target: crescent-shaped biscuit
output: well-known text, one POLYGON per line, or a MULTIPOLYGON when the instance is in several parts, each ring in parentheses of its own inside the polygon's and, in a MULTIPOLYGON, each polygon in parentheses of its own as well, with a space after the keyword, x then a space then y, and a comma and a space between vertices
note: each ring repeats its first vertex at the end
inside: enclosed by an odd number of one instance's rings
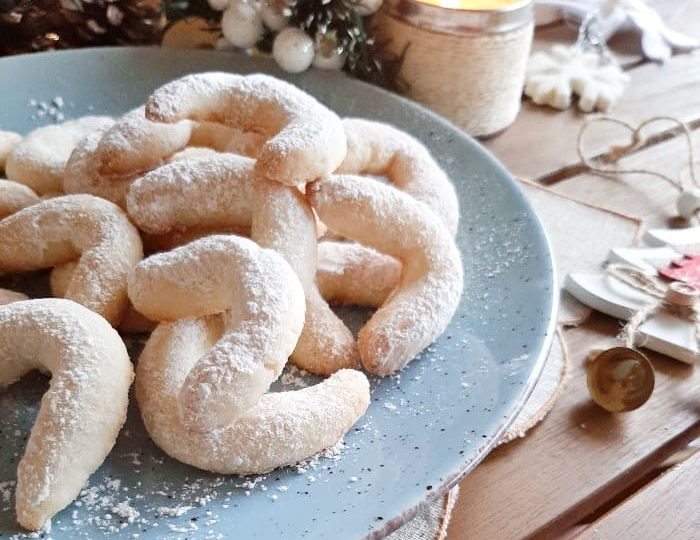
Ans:
POLYGON ((359 354, 356 341, 352 333, 321 296, 315 281, 317 258, 316 219, 304 196, 298 189, 265 179, 259 179, 253 202, 253 222, 250 237, 261 245, 275 250, 282 255, 297 273, 306 293, 306 323, 293 354, 291 360, 297 366, 313 373, 328 375, 342 368, 354 368, 359 366, 359 354))
POLYGON ((346 150, 346 137, 339 118, 314 98, 289 83, 263 74, 241 75, 218 72, 210 72, 189 75, 168 83, 156 90, 146 102, 146 115, 151 121, 173 123, 188 119, 203 122, 219 123, 247 132, 261 133, 267 140, 257 155, 256 171, 260 176, 289 185, 299 185, 333 172, 343 160, 346 150))
MULTIPOLYGON (((145 333, 150 332, 155 328, 156 323, 150 320, 135 310, 131 304, 129 303, 124 311, 118 326, 119 331, 126 334, 133 333, 145 333)), ((65 297, 79 261, 73 261, 60 265, 56 266, 51 270, 50 277, 50 287, 52 295, 60 298, 65 297)))
POLYGON ((252 220, 252 209, 253 193, 256 188, 254 176, 255 160, 238 155, 222 153, 211 157, 193 157, 172 162, 147 173, 132 184, 126 196, 126 207, 129 215, 140 229, 150 234, 163 234, 195 227, 200 228, 250 227, 252 220))
POLYGON ((10 131, 0 130, 0 171, 4 171, 7 157, 14 148, 23 138, 20 134, 10 131))
POLYGON ((30 188, 23 184, 7 180, 0 179, 0 220, 24 208, 40 201, 40 197, 30 188))
POLYGON ((114 325, 118 324, 127 305, 127 277, 130 271, 142 257, 142 244, 137 230, 119 208, 108 201, 89 195, 69 195, 46 200, 25 208, 0 221, 0 272, 19 272, 40 270, 79 260, 65 296, 100 314, 114 325))
POLYGON ((249 157, 254 157, 259 154, 260 150, 265 143, 265 138, 262 134, 254 132, 248 132, 232 127, 217 123, 209 122, 194 122, 192 126, 192 132, 188 144, 188 148, 206 148, 221 152, 226 152, 249 157))
POLYGON ((393 185, 416 199, 428 205, 444 223, 453 236, 456 235, 459 218, 459 205, 454 187, 445 173, 433 158, 425 146, 407 133, 387 124, 358 118, 345 118, 343 124, 347 138, 347 152, 344 160, 337 170, 338 173, 380 175, 386 176, 393 185))
POLYGON ((28 300, 29 298, 28 296, 22 293, 6 289, 0 288, 0 306, 20 301, 28 300))
POLYGON ((111 126, 114 122, 111 118, 102 116, 88 116, 58 124, 41 127, 31 132, 13 148, 6 160, 5 171, 7 178, 26 185, 40 195, 62 193, 63 189, 63 178, 65 165, 78 141, 91 132, 111 126))
POLYGON ((180 122, 167 125, 159 122, 150 122, 145 115, 145 108, 141 106, 127 113, 105 132, 96 146, 96 162, 98 174, 109 177, 147 171, 163 163, 165 159, 186 146, 190 138, 192 129, 191 122, 180 122))
POLYGON ((359 244, 349 242, 321 241, 318 245, 318 264, 316 280, 321 295, 329 304, 351 305, 378 308, 384 303, 399 283, 402 268, 399 260, 359 244))
POLYGON ((222 474, 262 474, 275 468, 296 463, 336 444, 364 413, 369 403, 369 383, 361 371, 341 370, 317 385, 300 390, 266 394, 254 405, 227 427, 203 433, 186 427, 179 416, 178 395, 195 363, 214 346, 223 334, 223 321, 220 315, 204 317, 183 319, 168 323, 161 323, 151 336, 138 362, 135 387, 137 399, 145 426, 155 443, 172 457, 192 466, 222 474))
POLYGON ((98 157, 95 151, 106 129, 101 129, 89 134, 77 143, 65 166, 63 181, 63 191, 68 194, 91 194, 113 202, 121 207, 125 206, 124 197, 132 182, 142 173, 138 171, 121 175, 104 176, 98 173, 98 157))
POLYGON ((63 179, 63 190, 70 194, 87 193, 107 199, 122 207, 125 206, 124 198, 132 182, 147 171, 157 167, 165 162, 174 154, 185 147, 191 135, 191 122, 184 122, 168 125, 148 121, 144 115, 144 107, 139 107, 129 112, 112 125, 96 130, 78 141, 66 164, 63 179))
POLYGON ((156 443, 173 457, 191 465, 218 472, 244 474, 259 473, 300 460, 336 443, 365 410, 369 402, 368 382, 362 374, 354 372, 305 390, 265 395, 272 381, 278 377, 300 333, 304 319, 304 294, 296 274, 280 255, 249 240, 233 236, 210 236, 169 252, 150 257, 137 266, 130 278, 129 294, 136 308, 153 319, 181 319, 160 324, 147 343, 138 364, 136 393, 146 427, 156 443))
POLYGON ((72 301, 60 299, 39 299, 12 303, 0 308, 0 388, 5 388, 33 369, 51 372, 50 388, 45 394, 17 472, 16 507, 18 522, 28 530, 38 530, 57 512, 74 500, 92 473, 100 466, 111 449, 126 418, 129 388, 133 378, 133 370, 125 346, 116 331, 100 316, 72 301))
POLYGON ((204 431, 227 425, 257 402, 281 372, 297 341, 304 320, 304 294, 298 279, 288 264, 274 251, 261 248, 250 240, 230 235, 216 235, 201 239, 171 251, 151 256, 137 265, 129 278, 129 296, 135 308, 150 319, 161 321, 226 312, 224 319, 224 334, 217 344, 199 360, 188 376, 180 393, 180 402, 185 424, 204 431))
POLYGON ((344 236, 398 259, 402 264, 401 280, 394 291, 359 332, 358 343, 363 364, 370 373, 384 376, 399 370, 431 343, 445 330, 459 303, 463 286, 463 269, 460 254, 451 235, 434 213, 422 203, 393 187, 367 178, 337 174, 307 187, 307 196, 322 221, 344 236))

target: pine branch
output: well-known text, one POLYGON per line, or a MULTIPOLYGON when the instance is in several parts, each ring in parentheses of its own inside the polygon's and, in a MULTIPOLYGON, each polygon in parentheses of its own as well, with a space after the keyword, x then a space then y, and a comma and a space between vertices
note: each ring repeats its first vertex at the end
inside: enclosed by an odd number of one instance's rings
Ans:
POLYGON ((338 52, 347 55, 344 70, 359 79, 395 90, 400 89, 401 85, 397 77, 402 57, 396 58, 389 55, 385 47, 376 45, 373 38, 365 27, 365 21, 355 10, 356 0, 292 0, 289 6, 291 14, 290 23, 304 30, 312 37, 331 33, 335 36, 338 52))

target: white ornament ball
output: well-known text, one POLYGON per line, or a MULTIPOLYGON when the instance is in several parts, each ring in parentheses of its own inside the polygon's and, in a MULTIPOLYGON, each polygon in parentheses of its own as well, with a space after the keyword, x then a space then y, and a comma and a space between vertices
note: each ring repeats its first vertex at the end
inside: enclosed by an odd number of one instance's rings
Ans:
POLYGON ((221 21, 223 36, 234 46, 240 48, 249 48, 259 41, 263 34, 263 26, 261 17, 257 5, 245 1, 233 0, 231 4, 224 13, 221 21))
POLYGON ((280 31, 288 26, 289 17, 284 14, 280 2, 273 0, 263 0, 261 7, 261 14, 263 22, 267 28, 273 31, 280 31))
POLYGON ((303 31, 297 28, 287 28, 279 33, 275 38, 273 45, 273 57, 281 68, 286 71, 292 73, 299 73, 304 71, 310 67, 313 61, 315 52, 313 40, 303 31))
POLYGON ((381 6, 383 0, 358 0, 355 5, 355 11, 361 16, 368 16, 374 14, 381 6))
POLYGON ((230 2, 230 0, 208 0, 208 4, 213 10, 222 11, 226 10, 229 6, 230 2))
POLYGON ((682 192, 677 200, 677 208, 679 215, 686 219, 692 218, 696 211, 700 209, 700 189, 694 189, 682 192))

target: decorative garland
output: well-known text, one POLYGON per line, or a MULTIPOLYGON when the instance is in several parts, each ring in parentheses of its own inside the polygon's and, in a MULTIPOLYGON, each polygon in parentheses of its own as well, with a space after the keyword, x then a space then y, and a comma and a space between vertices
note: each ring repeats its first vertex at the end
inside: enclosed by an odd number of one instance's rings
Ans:
POLYGON ((357 78, 395 90, 402 89, 398 75, 402 59, 389 55, 384 44, 375 42, 368 19, 381 5, 381 0, 164 0, 0 0, 0 55, 89 46, 128 44, 159 44, 166 29, 181 19, 196 17, 207 21, 210 30, 221 35, 216 48, 236 48, 262 54, 271 54, 282 68, 290 72, 302 72, 312 65, 319 68, 342 70, 357 78))
POLYGON ((207 0, 184 0, 170 5, 167 18, 171 23, 178 19, 195 16, 209 20, 213 31, 221 31, 222 37, 218 43, 219 48, 236 48, 271 54, 283 70, 294 73, 304 71, 312 65, 318 68, 343 70, 359 79, 395 90, 402 89, 398 74, 402 58, 389 56, 384 43, 377 43, 372 34, 369 17, 381 7, 381 0, 207 0))

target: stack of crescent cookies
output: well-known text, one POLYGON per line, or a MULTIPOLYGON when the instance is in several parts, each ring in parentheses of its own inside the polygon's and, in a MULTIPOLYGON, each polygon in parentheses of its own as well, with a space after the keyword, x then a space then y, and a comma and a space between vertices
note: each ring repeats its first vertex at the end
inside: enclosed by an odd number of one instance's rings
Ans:
POLYGON ((52 378, 17 471, 16 508, 19 524, 34 531, 74 500, 83 485, 109 454, 125 420, 132 380, 144 425, 155 443, 174 459, 222 475, 261 473, 298 462, 338 443, 370 405, 369 382, 361 370, 387 377, 404 366, 444 332, 459 303, 463 285, 462 261, 454 240, 460 211, 452 184, 424 146, 409 135, 384 123, 339 117, 301 89, 269 76, 200 72, 160 86, 142 106, 117 119, 94 115, 40 128, 24 136, 0 131, 0 166, 8 180, 0 180, 0 272, 4 274, 49 269, 53 298, 30 299, 18 292, 0 289, 0 387, 6 387, 33 369, 51 372, 52 378), (327 378, 315 386, 288 392, 267 392, 288 362, 327 378), (355 337, 329 305, 363 305, 377 310, 355 337), (151 332, 135 369, 118 332, 151 332))

